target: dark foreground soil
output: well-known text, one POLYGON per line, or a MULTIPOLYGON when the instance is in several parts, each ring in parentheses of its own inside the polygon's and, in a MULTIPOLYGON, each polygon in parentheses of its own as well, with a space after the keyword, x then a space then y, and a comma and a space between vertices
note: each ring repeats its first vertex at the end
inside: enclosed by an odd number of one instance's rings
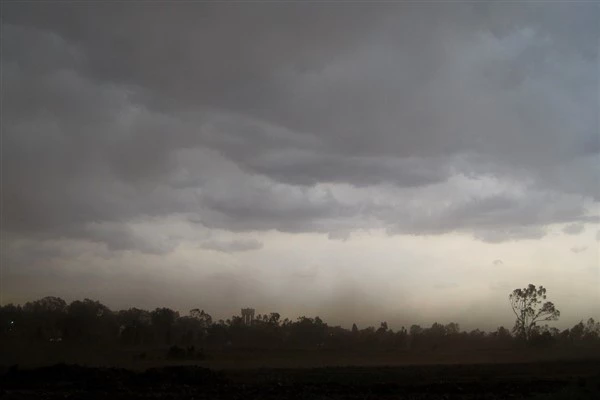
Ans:
POLYGON ((600 361, 587 361, 520 364, 446 365, 387 367, 346 367, 303 369, 256 369, 216 371, 195 366, 152 368, 142 372, 115 368, 96 368, 62 364, 35 369, 23 370, 15 367, 4 370, 0 376, 0 399, 254 399, 504 399, 600 399, 600 361))

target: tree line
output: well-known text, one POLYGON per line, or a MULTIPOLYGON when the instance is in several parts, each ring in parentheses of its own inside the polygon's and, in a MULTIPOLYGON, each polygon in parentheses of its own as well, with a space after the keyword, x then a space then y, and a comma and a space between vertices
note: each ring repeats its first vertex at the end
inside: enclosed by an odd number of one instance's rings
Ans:
POLYGON ((553 304, 542 303, 547 293, 544 288, 531 285, 524 289, 515 289, 508 298, 518 320, 512 330, 500 327, 490 333, 477 329, 466 332, 456 323, 434 323, 428 327, 414 325, 394 331, 384 320, 378 327, 370 326, 361 329, 354 323, 351 329, 329 325, 320 318, 302 316, 293 321, 275 312, 257 315, 252 324, 244 324, 241 315, 216 321, 204 310, 192 308, 186 316, 168 308, 157 308, 151 311, 134 308, 114 312, 98 301, 87 299, 74 301, 69 304, 59 297, 47 297, 21 305, 10 304, 0 307, 1 340, 16 340, 36 342, 63 342, 96 345, 105 344, 136 347, 161 346, 196 346, 207 349, 247 348, 280 349, 401 349, 439 350, 446 348, 505 348, 525 344, 532 346, 587 346, 600 348, 600 324, 591 319, 564 330, 537 323, 556 320, 560 314, 553 304))

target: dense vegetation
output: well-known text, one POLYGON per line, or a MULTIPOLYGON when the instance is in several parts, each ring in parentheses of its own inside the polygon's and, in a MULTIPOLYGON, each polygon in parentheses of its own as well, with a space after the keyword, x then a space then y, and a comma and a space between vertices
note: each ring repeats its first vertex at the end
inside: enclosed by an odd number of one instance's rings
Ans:
POLYGON ((208 313, 195 308, 184 316, 169 308, 160 308, 150 311, 134 308, 114 312, 99 302, 87 299, 70 303, 56 297, 46 297, 21 306, 9 304, 0 308, 1 340, 6 343, 10 341, 49 342, 57 341, 93 345, 106 344, 124 346, 194 346, 207 349, 242 348, 277 349, 418 349, 432 351, 444 349, 505 348, 523 345, 542 347, 581 347, 600 348, 600 324, 591 319, 562 331, 553 327, 532 325, 525 338, 503 327, 491 332, 476 330, 465 332, 455 323, 441 324, 436 322, 428 328, 415 325, 395 331, 389 329, 386 322, 381 322, 380 326, 360 329, 354 324, 350 330, 337 326, 330 326, 319 318, 300 317, 296 320, 282 319, 278 313, 258 315, 250 326, 243 323, 241 317, 234 316, 226 320, 214 321, 208 313))

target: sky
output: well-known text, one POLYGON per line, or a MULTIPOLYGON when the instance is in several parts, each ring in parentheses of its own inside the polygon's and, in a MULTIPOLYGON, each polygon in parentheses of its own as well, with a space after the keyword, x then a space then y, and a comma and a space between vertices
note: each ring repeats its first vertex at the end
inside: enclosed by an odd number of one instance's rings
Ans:
POLYGON ((394 330, 403 325, 458 322, 463 328, 513 326, 507 294, 530 283, 544 285, 562 315, 555 326, 566 327, 590 316, 600 320, 600 62, 600 6, 594 2, 303 2, 130 2, 2 2, 2 212, 1 303, 21 303, 50 295, 71 299, 93 298, 113 308, 168 306, 182 312, 201 307, 218 319, 238 314, 241 307, 254 307, 258 313, 277 311, 290 318, 318 315, 331 324, 368 326, 386 320, 394 330))

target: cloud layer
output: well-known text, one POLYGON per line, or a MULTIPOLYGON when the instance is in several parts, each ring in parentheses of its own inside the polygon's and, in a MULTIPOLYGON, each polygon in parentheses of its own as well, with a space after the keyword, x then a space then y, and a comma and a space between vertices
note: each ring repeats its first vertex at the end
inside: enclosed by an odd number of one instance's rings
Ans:
POLYGON ((210 230, 316 232, 343 239, 359 230, 384 229, 390 234, 438 234, 459 231, 488 242, 541 238, 550 224, 565 223, 568 234, 580 233, 586 223, 595 223, 600 184, 598 109, 598 4, 539 4, 384 5, 274 4, 228 5, 196 3, 148 6, 94 3, 90 5, 11 3, 4 6, 3 25, 3 230, 19 238, 80 238, 105 244, 111 250, 133 250, 157 254, 168 253, 185 241, 228 253, 261 248, 260 242, 208 240, 210 230))

